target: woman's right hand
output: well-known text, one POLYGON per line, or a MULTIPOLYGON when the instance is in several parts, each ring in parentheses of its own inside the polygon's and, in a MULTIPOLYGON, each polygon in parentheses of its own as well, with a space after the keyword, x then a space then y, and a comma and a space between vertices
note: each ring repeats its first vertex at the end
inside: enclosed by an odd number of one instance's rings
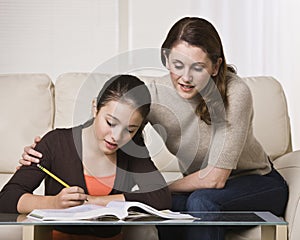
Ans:
MULTIPOLYGON (((34 163, 39 163, 40 159, 42 156, 43 155, 39 152, 34 150, 35 147, 37 143, 41 141, 41 139, 38 135, 36 138, 35 136, 34 142, 32 145, 24 147, 24 151, 22 155, 22 159, 19 160, 19 163, 22 165, 27 165, 25 166, 31 165, 32 161, 34 163)), ((16 168, 18 169, 21 167, 19 166, 16 168)))

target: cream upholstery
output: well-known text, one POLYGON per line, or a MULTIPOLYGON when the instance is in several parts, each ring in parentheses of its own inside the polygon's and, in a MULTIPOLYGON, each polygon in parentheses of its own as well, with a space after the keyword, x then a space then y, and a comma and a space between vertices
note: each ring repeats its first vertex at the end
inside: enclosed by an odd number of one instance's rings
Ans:
POLYGON ((53 124, 53 115, 54 111, 53 96, 53 85, 50 78, 44 74, 37 74, 33 76, 29 74, 20 74, 18 75, 0 75, 1 95, 0 109, 1 109, 0 127, 1 141, 1 149, 2 147, 0 166, 1 172, 10 173, 15 172, 16 163, 16 159, 19 159, 22 151, 22 147, 29 142, 32 142, 32 135, 40 135, 51 129, 53 124))
MULTIPOLYGON (((56 127, 69 127, 85 121, 91 116, 91 102, 110 75, 90 74, 84 73, 66 73, 59 76, 55 82, 55 94, 53 94, 54 86, 48 76, 44 74, 12 74, 0 75, 0 95, 2 100, 0 104, 1 115, 0 122, 0 131, 2 151, 0 158, 0 188, 4 185, 14 171, 24 147, 32 142, 35 136, 42 135, 49 130, 56 127)), ((289 119, 285 97, 280 83, 271 77, 253 77, 244 79, 252 91, 254 103, 254 133, 270 155, 276 167, 288 182, 290 190, 289 200, 285 215, 285 219, 289 222, 289 240, 297 240, 300 235, 300 231, 297 227, 300 223, 300 211, 298 206, 300 197, 300 151, 291 152, 290 130, 289 119)), ((176 160, 164 147, 156 132, 148 125, 146 129, 146 142, 157 166, 162 172, 168 182, 181 176, 176 160)), ((231 231, 226 238, 232 240, 246 239, 251 240, 260 238, 260 229, 257 227, 243 231, 231 231)), ((9 239, 16 240, 21 238, 21 229, 14 227, 9 239)), ((0 227, 0 239, 7 239, 7 228, 0 227)))

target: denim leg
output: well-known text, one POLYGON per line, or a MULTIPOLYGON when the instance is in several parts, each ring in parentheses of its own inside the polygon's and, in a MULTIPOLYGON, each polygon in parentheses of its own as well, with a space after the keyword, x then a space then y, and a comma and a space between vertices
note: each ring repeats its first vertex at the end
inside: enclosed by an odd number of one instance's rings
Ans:
MULTIPOLYGON (((173 195, 173 210, 178 211, 263 211, 269 211, 278 216, 282 216, 284 212, 288 197, 288 188, 286 183, 277 171, 273 170, 272 172, 264 176, 258 175, 251 175, 236 177, 227 181, 226 186, 222 189, 203 189, 197 190, 189 194, 173 195)), ((215 226, 211 227, 197 226, 186 226, 184 227, 172 227, 166 228, 160 231, 161 240, 167 239, 206 240, 225 240, 225 228, 215 226)))
MULTIPOLYGON (((283 215, 288 198, 288 188, 286 183, 279 173, 275 170, 272 170, 272 172, 266 175, 250 175, 229 179, 223 189, 205 189, 197 190, 190 194, 186 202, 186 210, 189 211, 269 211, 276 215, 281 216, 283 215)), ((225 228, 221 227, 193 228, 191 227, 186 230, 187 239, 202 239, 200 236, 204 239, 216 239, 220 240, 225 238, 225 228)))

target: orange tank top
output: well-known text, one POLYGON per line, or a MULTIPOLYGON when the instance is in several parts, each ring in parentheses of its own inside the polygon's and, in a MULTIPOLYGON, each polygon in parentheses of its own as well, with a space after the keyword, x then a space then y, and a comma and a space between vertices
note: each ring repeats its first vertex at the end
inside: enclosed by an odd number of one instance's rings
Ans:
POLYGON ((113 175, 102 177, 96 177, 88 175, 84 175, 86 183, 87 188, 90 195, 95 196, 104 196, 109 195, 113 187, 116 175, 115 174, 113 175))
MULTIPOLYGON (((86 183, 87 188, 90 195, 95 196, 104 196, 109 195, 113 187, 115 179, 115 173, 114 175, 102 177, 96 177, 88 175, 84 175, 86 183)), ((81 239, 90 240, 122 240, 122 235, 121 233, 113 237, 109 238, 104 238, 85 235, 79 235, 64 233, 61 232, 53 229, 52 234, 52 239, 55 240, 83 240, 81 239)))

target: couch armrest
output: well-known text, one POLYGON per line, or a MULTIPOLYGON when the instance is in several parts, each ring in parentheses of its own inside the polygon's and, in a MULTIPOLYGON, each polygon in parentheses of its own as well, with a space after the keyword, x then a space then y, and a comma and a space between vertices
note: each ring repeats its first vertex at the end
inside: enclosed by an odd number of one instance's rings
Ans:
POLYGON ((300 235, 300 228, 298 227, 300 224, 300 151, 295 151, 284 155, 280 157, 273 161, 275 167, 286 180, 289 187, 289 198, 285 214, 285 219, 289 224, 289 240, 297 240, 300 235))

